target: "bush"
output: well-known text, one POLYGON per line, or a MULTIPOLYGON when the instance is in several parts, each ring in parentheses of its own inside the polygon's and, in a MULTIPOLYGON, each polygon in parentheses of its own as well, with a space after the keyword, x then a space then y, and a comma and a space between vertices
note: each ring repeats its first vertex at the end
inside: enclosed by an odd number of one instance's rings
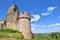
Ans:
POLYGON ((49 35, 53 38, 58 39, 60 34, 60 33, 56 32, 53 32, 49 35))

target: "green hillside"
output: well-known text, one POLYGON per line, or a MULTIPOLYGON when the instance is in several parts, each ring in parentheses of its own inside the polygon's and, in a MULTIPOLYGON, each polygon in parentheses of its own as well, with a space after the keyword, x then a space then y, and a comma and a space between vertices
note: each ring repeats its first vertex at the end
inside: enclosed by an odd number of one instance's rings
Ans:
POLYGON ((0 30, 0 40, 60 40, 60 33, 56 32, 55 32, 48 34, 33 34, 33 35, 32 39, 24 39, 22 33, 16 30, 6 29, 2 29, 4 30, 0 30))
POLYGON ((17 30, 5 29, 4 30, 0 30, 0 40, 18 40, 23 38, 22 34, 18 31, 17 30))

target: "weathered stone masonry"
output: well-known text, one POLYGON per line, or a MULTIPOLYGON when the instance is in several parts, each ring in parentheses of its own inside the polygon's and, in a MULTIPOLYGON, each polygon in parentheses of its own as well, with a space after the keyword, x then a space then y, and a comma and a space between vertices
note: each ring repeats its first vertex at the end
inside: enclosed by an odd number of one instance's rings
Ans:
MULTIPOLYGON (((3 24, 4 28, 13 29, 13 30, 17 30, 20 31, 24 37, 24 38, 31 39, 32 36, 32 32, 31 32, 31 24, 30 21, 31 21, 31 19, 29 13, 28 12, 24 12, 23 13, 18 11, 18 9, 16 5, 13 5, 9 8, 7 16, 6 17, 5 21, 3 21, 3 23, 2 22, 0 24, 3 24), (4 24, 5 21, 7 22, 4 24), (5 26, 4 25, 5 25, 5 26)), ((2 29, 2 27, 1 27, 2 25, 0 25, 0 29, 2 29)))

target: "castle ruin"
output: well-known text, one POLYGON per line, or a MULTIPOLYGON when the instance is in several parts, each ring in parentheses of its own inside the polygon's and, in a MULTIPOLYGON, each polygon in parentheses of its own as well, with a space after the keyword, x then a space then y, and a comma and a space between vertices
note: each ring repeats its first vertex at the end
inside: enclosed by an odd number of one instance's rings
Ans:
POLYGON ((31 22, 30 24, 31 19, 29 13, 27 12, 19 12, 17 6, 16 5, 12 5, 8 10, 8 11, 5 21, 0 21, 0 29, 6 28, 9 29, 17 30, 21 32, 24 37, 24 38, 31 39, 32 35, 31 28, 31 22))

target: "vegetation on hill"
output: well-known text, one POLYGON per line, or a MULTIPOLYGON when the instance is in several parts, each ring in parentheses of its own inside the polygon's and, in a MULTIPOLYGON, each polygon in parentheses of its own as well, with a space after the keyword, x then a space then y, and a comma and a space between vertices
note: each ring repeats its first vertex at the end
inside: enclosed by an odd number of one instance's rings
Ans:
POLYGON ((33 34, 33 35, 32 39, 24 39, 22 33, 16 30, 6 29, 2 29, 4 30, 0 30, 0 40, 60 40, 60 33, 56 32, 55 32, 48 34, 33 34))
POLYGON ((2 29, 4 30, 0 30, 0 40, 18 40, 23 38, 22 34, 20 32, 16 30, 6 29, 2 29))

